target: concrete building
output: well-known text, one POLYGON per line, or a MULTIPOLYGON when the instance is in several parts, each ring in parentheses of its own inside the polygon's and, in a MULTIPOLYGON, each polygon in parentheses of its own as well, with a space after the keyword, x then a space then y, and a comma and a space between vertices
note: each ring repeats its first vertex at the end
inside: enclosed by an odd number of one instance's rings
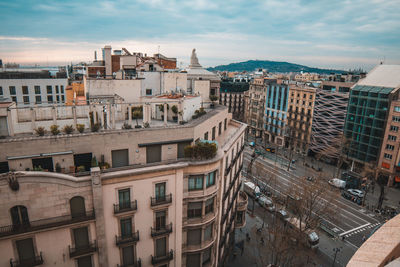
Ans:
POLYGON ((79 82, 74 82, 70 84, 72 85, 67 86, 65 90, 66 90, 66 100, 65 105, 84 105, 86 104, 86 100, 84 84, 79 82))
POLYGON ((307 82, 314 81, 318 81, 320 78, 319 74, 313 73, 302 73, 300 74, 296 74, 295 76, 295 80, 301 82, 307 82))
POLYGON ((65 73, 60 72, 53 75, 48 70, 28 69, 0 69, 0 97, 7 99, 14 102, 19 106, 33 106, 35 105, 44 106, 56 104, 63 104, 66 100, 66 94, 65 89, 69 83, 65 73))
POLYGON ((3 196, 0 201, 0 267, 13 266, 97 266, 101 267, 134 266, 222 266, 234 243, 234 229, 244 225, 247 198, 240 195, 240 179, 243 160, 244 136, 246 125, 233 120, 226 107, 218 106, 206 114, 183 125, 151 126, 147 128, 124 130, 107 130, 91 133, 77 133, 52 136, 33 136, 19 135, 1 140, 0 162, 6 161, 14 171, 0 175, 0 191, 3 196), (207 159, 197 159, 185 158, 184 147, 202 139, 214 140, 218 147, 215 157, 207 159), (71 166, 85 166, 77 173, 67 173, 71 166), (100 166, 85 170, 97 159, 100 166), (61 173, 39 171, 51 167, 61 173), (39 164, 43 167, 30 171, 39 164))
POLYGON ((265 106, 266 94, 267 90, 264 84, 264 78, 255 78, 250 85, 249 91, 245 91, 245 121, 248 125, 248 129, 249 133, 257 138, 264 138, 264 120, 265 106))
POLYGON ((313 117, 315 96, 316 90, 310 87, 294 85, 290 85, 289 94, 289 106, 287 120, 287 125, 290 130, 286 134, 285 143, 285 147, 289 147, 295 151, 303 154, 307 154, 308 152, 310 142, 313 117))
POLYGON ((245 107, 244 92, 249 90, 249 82, 238 82, 230 81, 224 80, 226 81, 221 81, 220 86, 219 103, 223 105, 228 107, 228 111, 232 113, 234 118, 244 122, 244 105, 245 107))
POLYGON ((376 167, 379 162, 395 161, 392 153, 382 146, 384 140, 388 139, 392 132, 398 132, 398 127, 389 123, 393 118, 389 116, 392 102, 399 99, 400 78, 400 65, 378 65, 363 79, 362 79, 351 88, 346 120, 344 131, 345 137, 350 140, 348 156, 353 160, 356 168, 361 168, 366 164, 376 167), (382 155, 386 160, 381 159, 382 155))

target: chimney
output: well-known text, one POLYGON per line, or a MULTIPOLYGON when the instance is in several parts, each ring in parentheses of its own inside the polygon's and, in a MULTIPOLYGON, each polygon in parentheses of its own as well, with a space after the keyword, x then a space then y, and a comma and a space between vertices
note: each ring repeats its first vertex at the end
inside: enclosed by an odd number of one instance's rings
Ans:
POLYGON ((103 48, 103 59, 105 66, 105 70, 106 78, 111 78, 112 73, 111 60, 111 46, 107 45, 103 48))
POLYGON ((97 51, 94 51, 94 60, 97 61, 97 51))

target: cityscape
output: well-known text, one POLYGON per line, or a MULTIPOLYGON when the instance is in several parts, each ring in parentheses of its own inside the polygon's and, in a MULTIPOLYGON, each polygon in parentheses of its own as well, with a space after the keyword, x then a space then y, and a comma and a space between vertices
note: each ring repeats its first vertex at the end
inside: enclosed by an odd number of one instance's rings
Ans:
POLYGON ((328 3, 291 0, 237 1, 228 4, 217 1, 107 1, 44 1, 36 4, 23 0, 0 3, 4 19, 0 39, 0 267, 60 266, 65 267, 159 267, 176 266, 197 267, 386 266, 400 266, 400 24, 400 4, 396 1, 340 1, 328 3))

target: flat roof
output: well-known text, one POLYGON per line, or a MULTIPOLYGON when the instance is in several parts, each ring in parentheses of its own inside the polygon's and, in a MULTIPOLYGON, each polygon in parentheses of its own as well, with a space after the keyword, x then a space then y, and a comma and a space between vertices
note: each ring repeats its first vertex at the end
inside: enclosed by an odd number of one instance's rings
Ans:
POLYGON ((368 85, 373 86, 388 87, 395 88, 400 87, 400 65, 389 65, 381 64, 383 65, 378 65, 368 73, 366 77, 360 80, 357 84, 358 85, 368 85))

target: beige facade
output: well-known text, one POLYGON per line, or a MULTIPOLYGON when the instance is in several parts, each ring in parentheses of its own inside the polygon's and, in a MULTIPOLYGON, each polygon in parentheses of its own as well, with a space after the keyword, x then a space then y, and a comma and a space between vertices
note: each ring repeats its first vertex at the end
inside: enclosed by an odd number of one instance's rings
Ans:
POLYGON ((289 94, 289 106, 287 120, 287 124, 290 130, 287 134, 286 143, 286 147, 291 147, 295 151, 303 153, 307 153, 309 148, 311 135, 313 115, 316 90, 313 88, 306 87, 293 85, 290 85, 289 94))
POLYGON ((0 190, 2 197, 0 201, 0 267, 10 266, 10 258, 18 266, 16 261, 33 260, 40 266, 129 266, 166 266, 216 266, 223 263, 229 252, 234 228, 243 226, 247 199, 239 195, 241 167, 243 162, 244 133, 247 126, 232 119, 226 108, 218 106, 207 114, 182 126, 125 130, 95 133, 25 138, 21 136, 1 140, 0 161, 6 161, 16 171, 0 175, 0 190), (182 146, 200 139, 216 140, 219 150, 214 158, 206 160, 193 160, 182 157, 182 146), (38 171, 25 171, 39 161, 52 164, 55 170, 59 165, 61 171, 67 170, 70 165, 84 164, 84 158, 92 160, 94 156, 101 162, 109 162, 110 169, 94 167, 87 171, 72 174, 38 171))
POLYGON ((264 130, 263 128, 264 122, 265 100, 267 88, 264 85, 264 78, 255 78, 251 84, 250 82, 250 89, 245 94, 245 122, 249 125, 249 130, 248 128, 249 133, 257 137, 263 137, 264 130))

